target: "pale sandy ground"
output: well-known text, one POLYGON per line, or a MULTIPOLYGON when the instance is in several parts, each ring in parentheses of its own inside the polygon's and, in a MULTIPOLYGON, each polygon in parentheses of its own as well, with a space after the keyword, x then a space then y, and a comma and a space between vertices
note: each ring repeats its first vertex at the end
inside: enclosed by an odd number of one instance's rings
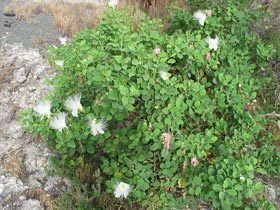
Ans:
MULTIPOLYGON (((51 154, 44 141, 26 134, 18 122, 18 113, 25 108, 34 106, 45 94, 49 88, 45 84, 45 80, 51 78, 53 74, 53 70, 49 65, 45 57, 46 47, 51 44, 59 46, 59 37, 63 34, 52 24, 52 17, 47 14, 38 14, 27 21, 12 17, 4 16, 2 11, 5 5, 12 2, 5 0, 0 0, 0 210, 34 210, 51 209, 48 199, 69 189, 71 185, 67 179, 60 177, 47 175, 51 168, 49 162, 51 154), (45 42, 41 44, 36 44, 36 37, 42 37, 45 42), (4 27, 5 20, 11 23, 11 27, 4 27)), ((80 0, 67 0, 72 3, 87 2, 101 5, 101 1, 95 0, 82 1, 80 0)), ((27 0, 22 1, 17 2, 32 2, 27 0)))

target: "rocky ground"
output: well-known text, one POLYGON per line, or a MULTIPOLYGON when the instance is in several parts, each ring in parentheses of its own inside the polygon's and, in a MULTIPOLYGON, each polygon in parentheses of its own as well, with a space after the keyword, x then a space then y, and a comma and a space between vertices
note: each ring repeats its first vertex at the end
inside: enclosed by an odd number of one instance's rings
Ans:
POLYGON ((12 14, 4 15, 2 10, 6 2, 0 0, 0 89, 0 209, 26 209, 31 210, 51 208, 52 197, 64 191, 69 187, 69 183, 66 179, 54 176, 49 176, 48 173, 51 169, 48 161, 51 154, 42 140, 34 138, 24 133, 18 122, 18 112, 24 108, 33 106, 45 93, 48 89, 44 82, 52 76, 53 71, 44 57, 47 45, 54 44, 59 45, 58 37, 62 35, 59 30, 53 25, 51 16, 44 14, 38 14, 28 21, 20 20, 12 14), (42 41, 38 42, 39 37, 42 41))

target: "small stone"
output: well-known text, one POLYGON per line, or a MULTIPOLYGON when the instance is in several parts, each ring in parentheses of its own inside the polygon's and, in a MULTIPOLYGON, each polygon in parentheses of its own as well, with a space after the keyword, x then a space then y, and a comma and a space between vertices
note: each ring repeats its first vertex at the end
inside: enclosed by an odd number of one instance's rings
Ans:
POLYGON ((30 177, 28 184, 30 188, 34 188, 34 189, 39 188, 43 185, 38 181, 35 179, 33 178, 35 177, 30 177))
POLYGON ((14 75, 16 79, 19 83, 24 83, 27 79, 28 70, 27 72, 26 69, 22 67, 23 68, 18 69, 15 73, 14 75))
POLYGON ((23 184, 22 180, 18 179, 20 180, 17 180, 17 184, 19 185, 23 185, 23 184))
POLYGON ((15 184, 17 183, 17 178, 15 177, 11 177, 9 180, 10 183, 15 184))
POLYGON ((8 17, 14 17, 15 15, 16 14, 12 11, 6 11, 8 12, 4 12, 3 14, 8 17))
POLYGON ((8 21, 4 21, 3 25, 6 27, 11 27, 11 23, 8 21))
POLYGON ((4 190, 5 186, 2 184, 0 184, 0 196, 4 190))
POLYGON ((48 192, 50 192, 54 190, 55 188, 56 190, 56 187, 60 178, 58 177, 53 177, 49 178, 45 184, 44 190, 48 192))
POLYGON ((32 86, 30 88, 29 86, 29 91, 32 92, 36 90, 36 87, 32 86))
POLYGON ((31 199, 27 200, 23 202, 21 207, 20 210, 43 210, 43 208, 40 203, 40 201, 34 199, 31 199))
POLYGON ((275 200, 276 198, 276 192, 273 188, 269 187, 266 187, 265 190, 267 199, 271 201, 275 200))
POLYGON ((20 195, 19 200, 22 201, 26 200, 26 196, 21 196, 20 195))

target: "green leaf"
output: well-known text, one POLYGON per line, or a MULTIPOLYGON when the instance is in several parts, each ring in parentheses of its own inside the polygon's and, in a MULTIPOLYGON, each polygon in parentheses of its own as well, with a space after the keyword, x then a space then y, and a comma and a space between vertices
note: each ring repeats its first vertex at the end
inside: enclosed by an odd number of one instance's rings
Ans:
POLYGON ((222 190, 221 192, 220 190, 219 195, 220 200, 223 200, 225 196, 225 194, 222 190))
POLYGON ((258 167, 257 172, 263 175, 267 174, 267 171, 263 168, 259 168, 258 167))
POLYGON ((119 56, 115 56, 115 59, 118 64, 121 64, 122 62, 122 56, 121 55, 119 56))
POLYGON ((197 186, 199 187, 196 187, 195 191, 195 195, 198 195, 196 196, 200 195, 201 191, 201 187, 197 186))
POLYGON ((67 142, 67 147, 75 149, 73 148, 76 148, 76 145, 74 141, 71 140, 67 142))
POLYGON ((114 177, 118 179, 120 179, 124 176, 123 175, 122 173, 117 171, 117 172, 114 173, 114 177))
POLYGON ((173 64, 177 61, 176 60, 172 58, 170 59, 169 59, 167 63, 169 64, 173 64))
POLYGON ((243 189, 242 185, 238 184, 235 186, 235 190, 240 191, 244 190, 243 189))
POLYGON ((133 59, 132 62, 132 64, 136 66, 136 65, 140 64, 139 63, 137 59, 133 59))
POLYGON ((147 73, 143 74, 143 79, 146 81, 148 81, 150 77, 151 76, 147 73))
POLYGON ((195 176, 193 180, 193 184, 197 186, 201 184, 202 181, 200 177, 196 176, 195 176))
POLYGON ((236 198, 235 200, 234 198, 233 205, 236 207, 241 207, 242 205, 242 200, 238 198, 236 198))
POLYGON ((151 151, 155 151, 160 149, 161 148, 161 144, 157 143, 154 143, 150 148, 151 151))
POLYGON ((232 196, 236 196, 237 194, 236 190, 234 189, 230 189, 226 191, 228 192, 227 193, 232 196))
POLYGON ((257 192, 261 192, 263 189, 263 184, 261 182, 257 182, 255 185, 255 189, 257 192))
POLYGON ((200 101, 195 101, 194 105, 195 105, 196 108, 200 107, 201 103, 200 101))
POLYGON ((137 182, 138 187, 143 190, 145 190, 149 189, 149 185, 142 179, 139 179, 137 182))
POLYGON ((127 105, 129 102, 129 98, 127 97, 123 97, 121 100, 123 104, 123 105, 127 105))
POLYGON ((129 92, 128 88, 122 85, 120 85, 119 88, 120 94, 123 95, 127 95, 129 92))
POLYGON ((223 183, 223 188, 227 188, 230 184, 231 180, 228 178, 226 178, 223 183))
POLYGON ((213 186, 212 186, 214 190, 218 192, 222 190, 222 186, 219 184, 213 184, 213 186))

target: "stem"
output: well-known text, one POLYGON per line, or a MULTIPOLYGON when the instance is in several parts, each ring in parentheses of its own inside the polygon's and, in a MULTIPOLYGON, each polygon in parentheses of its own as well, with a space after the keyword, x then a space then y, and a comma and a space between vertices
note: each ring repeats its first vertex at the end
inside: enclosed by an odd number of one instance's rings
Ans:
POLYGON ((271 113, 264 114, 261 116, 266 117, 273 117, 280 118, 280 114, 273 112, 271 113))

